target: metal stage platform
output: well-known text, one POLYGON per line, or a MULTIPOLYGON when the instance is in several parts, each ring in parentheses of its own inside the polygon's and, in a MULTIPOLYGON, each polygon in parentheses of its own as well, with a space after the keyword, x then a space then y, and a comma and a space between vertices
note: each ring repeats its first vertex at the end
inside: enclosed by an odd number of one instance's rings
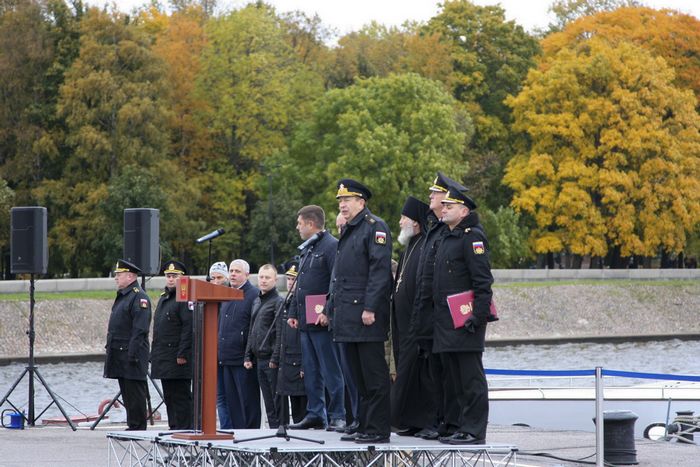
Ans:
POLYGON ((389 443, 369 445, 340 441, 340 434, 318 430, 288 430, 287 435, 325 441, 323 444, 292 439, 288 441, 274 430, 236 430, 235 435, 236 441, 263 436, 273 436, 268 439, 235 443, 231 440, 191 441, 173 438, 169 432, 147 431, 129 431, 111 432, 107 434, 109 443, 108 466, 149 466, 206 467, 213 466, 236 467, 259 466, 332 466, 337 467, 394 466, 398 467, 419 466, 516 466, 517 445, 496 444, 453 446, 415 438, 392 435, 389 443))

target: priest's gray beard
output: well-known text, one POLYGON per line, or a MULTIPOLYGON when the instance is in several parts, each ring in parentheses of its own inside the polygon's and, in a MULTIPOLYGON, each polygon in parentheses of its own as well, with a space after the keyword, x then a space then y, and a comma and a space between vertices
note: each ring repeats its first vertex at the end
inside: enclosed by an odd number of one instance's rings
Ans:
POLYGON ((398 237, 399 243, 404 246, 408 244, 415 235, 413 224, 409 224, 402 228, 398 237))

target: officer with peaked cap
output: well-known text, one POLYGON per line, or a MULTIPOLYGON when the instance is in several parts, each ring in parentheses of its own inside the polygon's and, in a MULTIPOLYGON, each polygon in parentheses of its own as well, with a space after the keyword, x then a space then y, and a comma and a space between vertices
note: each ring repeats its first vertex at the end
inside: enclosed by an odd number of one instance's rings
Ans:
POLYGON ((394 424, 398 427, 406 427, 405 434, 432 440, 437 439, 444 428, 443 421, 445 408, 442 379, 443 379, 440 358, 432 353, 433 341, 433 295, 432 286, 435 256, 441 237, 441 233, 445 226, 440 220, 442 206, 441 201, 445 198, 449 186, 455 187, 461 192, 468 191, 465 187, 439 171, 429 189, 429 211, 427 217, 426 232, 419 248, 419 256, 416 274, 416 288, 413 313, 411 317, 410 331, 415 337, 423 358, 416 362, 423 366, 415 371, 431 375, 421 380, 426 384, 424 403, 410 410, 394 411, 399 418, 394 418, 394 424))
POLYGON ((171 260, 164 264, 162 270, 166 280, 165 289, 161 294, 154 315, 153 337, 151 357, 151 376, 156 379, 160 379, 167 411, 169 428, 173 430, 185 430, 193 428, 192 371, 193 302, 176 302, 176 280, 187 273, 185 265, 179 261, 171 260))
POLYGON ((489 320, 493 278, 489 261, 488 242, 475 210, 476 206, 473 200, 453 186, 448 186, 448 191, 442 201, 441 218, 446 227, 441 234, 442 240, 436 252, 433 285, 434 319, 433 352, 439 355, 444 369, 445 400, 456 401, 457 408, 445 413, 445 422, 451 434, 439 438, 440 442, 448 444, 483 444, 485 440, 489 408, 487 383, 482 362, 486 328, 489 320), (456 328, 447 301, 448 296, 473 290, 473 311, 463 327, 456 328))
POLYGON ((339 204, 339 211, 347 221, 340 237, 332 277, 329 304, 334 341, 346 343, 347 356, 360 397, 359 426, 357 433, 344 435, 341 440, 363 443, 381 443, 390 441, 390 387, 389 370, 384 355, 384 343, 388 335, 390 296, 392 287, 391 260, 391 235, 387 225, 382 219, 372 214, 366 205, 371 196, 370 190, 358 181, 351 179, 341 179, 338 184, 336 197, 339 204))
POLYGON ((147 410, 146 406, 147 390, 147 375, 149 355, 149 343, 148 338, 151 316, 151 304, 149 298, 137 283, 138 276, 141 272, 137 266, 125 260, 119 259, 114 269, 117 292, 109 320, 107 338, 104 377, 118 380, 123 401, 126 409, 128 430, 146 430, 147 410))

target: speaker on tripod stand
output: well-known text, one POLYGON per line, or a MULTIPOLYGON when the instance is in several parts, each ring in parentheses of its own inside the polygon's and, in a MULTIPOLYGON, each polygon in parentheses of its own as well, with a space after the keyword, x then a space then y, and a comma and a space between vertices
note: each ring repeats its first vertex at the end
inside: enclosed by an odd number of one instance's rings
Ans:
POLYGON ((35 319, 34 310, 35 274, 46 274, 48 265, 47 220, 47 211, 45 207, 12 207, 11 212, 11 273, 16 274, 30 274, 30 301, 29 328, 27 332, 29 340, 29 353, 28 364, 23 372, 16 380, 0 402, 1 407, 6 401, 19 413, 19 409, 8 399, 25 376, 28 375, 28 413, 25 418, 28 426, 35 426, 36 421, 35 412, 35 391, 34 378, 37 377, 51 398, 51 404, 55 404, 71 427, 75 432, 76 428, 35 365, 34 350, 35 333, 34 326, 35 319))

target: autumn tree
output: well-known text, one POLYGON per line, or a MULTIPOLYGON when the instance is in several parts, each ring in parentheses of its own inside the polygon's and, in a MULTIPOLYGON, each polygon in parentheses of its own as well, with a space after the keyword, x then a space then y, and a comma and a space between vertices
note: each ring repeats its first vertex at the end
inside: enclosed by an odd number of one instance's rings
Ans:
POLYGON ((622 8, 609 12, 604 12, 581 18, 567 25, 563 31, 550 35, 543 39, 542 44, 545 56, 552 57, 564 48, 574 47, 594 36, 607 41, 614 45, 623 42, 631 42, 647 50, 653 55, 663 57, 667 64, 676 70, 674 84, 679 87, 692 89, 700 103, 700 20, 692 16, 668 9, 661 10, 640 7, 636 8, 622 8))
MULTIPOLYGON (((375 194, 369 205, 373 211, 394 225, 406 196, 425 194, 425 187, 434 177, 436 170, 444 170, 458 177, 467 171, 468 165, 464 157, 464 148, 472 131, 471 121, 439 83, 420 77, 414 73, 358 81, 355 85, 327 92, 320 101, 310 122, 301 127, 294 137, 290 154, 279 157, 280 171, 286 175, 281 190, 292 198, 323 205, 332 224, 332 213, 337 213, 335 194, 337 181, 344 177, 356 178, 363 181, 375 194)), ((295 217, 295 211, 284 215, 295 217)))
POLYGON ((514 112, 514 128, 524 136, 524 145, 508 165, 504 181, 515 193, 512 204, 515 209, 530 216, 534 223, 529 240, 535 253, 566 251, 576 255, 604 256, 613 250, 618 258, 634 255, 653 256, 661 249, 677 253, 684 249, 688 234, 700 223, 700 120, 695 108, 695 99, 691 92, 673 86, 674 72, 663 60, 629 43, 612 44, 595 37, 544 60, 538 70, 531 71, 522 92, 508 101, 514 112))
POLYGON ((449 45, 442 41, 439 33, 422 32, 417 24, 406 24, 400 27, 388 27, 376 22, 372 22, 358 31, 349 33, 338 40, 338 46, 333 51, 333 63, 328 73, 328 85, 333 88, 350 86, 357 78, 385 77, 392 73, 400 73, 413 72, 425 77, 438 80, 449 86, 452 71, 449 45))
MULTIPOLYGON (((109 199, 109 182, 130 167, 137 167, 155 174, 167 155, 168 137, 166 130, 167 115, 161 99, 164 84, 162 63, 150 52, 148 39, 125 15, 115 12, 107 12, 91 8, 81 22, 80 54, 66 73, 57 107, 58 115, 66 121, 66 142, 70 148, 70 157, 63 159, 60 179, 43 181, 35 191, 39 200, 50 209, 55 222, 49 239, 55 249, 51 267, 53 271, 69 271, 73 276, 83 273, 106 273, 116 253, 115 249, 107 249, 101 240, 111 232, 118 232, 123 216, 111 217, 105 216, 105 204, 109 199)), ((136 207, 151 207, 139 203, 136 207)))

